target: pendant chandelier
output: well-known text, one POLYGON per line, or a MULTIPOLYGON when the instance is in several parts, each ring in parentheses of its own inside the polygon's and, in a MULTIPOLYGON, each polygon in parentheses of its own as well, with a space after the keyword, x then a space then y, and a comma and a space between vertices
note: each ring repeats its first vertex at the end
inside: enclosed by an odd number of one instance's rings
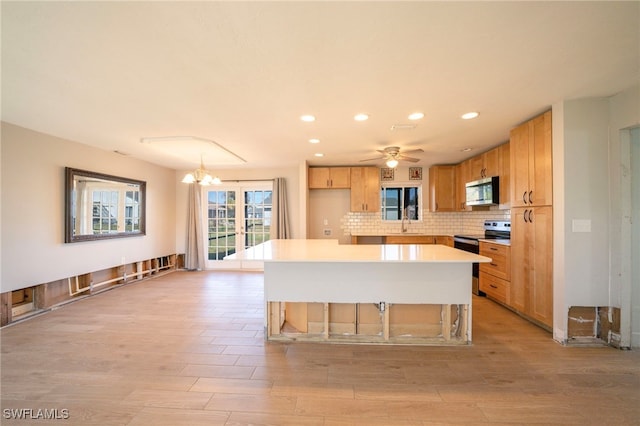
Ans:
POLYGON ((213 185, 217 185, 221 184, 220 178, 216 176, 213 178, 209 171, 204 168, 202 157, 201 158, 201 163, 199 168, 192 172, 186 174, 182 180, 182 183, 197 183, 203 186, 213 185))

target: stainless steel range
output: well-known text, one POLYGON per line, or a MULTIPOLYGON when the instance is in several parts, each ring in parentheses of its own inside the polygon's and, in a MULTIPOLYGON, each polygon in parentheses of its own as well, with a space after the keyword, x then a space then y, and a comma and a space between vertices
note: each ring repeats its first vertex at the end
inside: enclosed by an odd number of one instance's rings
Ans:
MULTIPOLYGON (((467 251, 472 253, 479 254, 479 240, 484 239, 510 239, 510 221, 496 221, 488 220, 484 222, 484 234, 480 235, 454 235, 454 247, 461 250, 467 251)), ((479 285, 478 281, 479 275, 479 263, 474 263, 472 267, 473 281, 473 293, 480 296, 484 296, 485 294, 479 290, 479 285)))

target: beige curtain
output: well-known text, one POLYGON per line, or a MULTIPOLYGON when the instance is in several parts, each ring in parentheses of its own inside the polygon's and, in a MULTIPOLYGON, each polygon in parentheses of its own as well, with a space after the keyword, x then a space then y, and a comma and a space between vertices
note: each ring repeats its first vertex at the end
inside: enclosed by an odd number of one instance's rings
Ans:
POLYGON ((288 214, 288 210, 286 190, 286 182, 285 178, 274 178, 273 191, 272 215, 270 235, 271 239, 286 239, 291 238, 291 234, 288 214))
POLYGON ((187 229, 187 236, 185 258, 185 268, 188 270, 200 270, 204 269, 204 262, 205 244, 202 229, 201 187, 196 183, 189 184, 188 206, 187 229))

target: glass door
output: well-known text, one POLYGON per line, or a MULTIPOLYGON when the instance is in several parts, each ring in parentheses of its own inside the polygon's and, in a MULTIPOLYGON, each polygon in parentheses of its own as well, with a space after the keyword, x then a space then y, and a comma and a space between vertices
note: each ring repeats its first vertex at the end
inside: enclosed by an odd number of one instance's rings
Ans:
POLYGON ((206 264, 206 269, 262 269, 262 262, 252 262, 232 260, 223 260, 226 256, 259 244, 270 239, 270 233, 272 202, 272 181, 266 182, 252 182, 250 186, 242 182, 235 184, 226 184, 205 190, 206 200, 206 239, 207 243, 206 264))

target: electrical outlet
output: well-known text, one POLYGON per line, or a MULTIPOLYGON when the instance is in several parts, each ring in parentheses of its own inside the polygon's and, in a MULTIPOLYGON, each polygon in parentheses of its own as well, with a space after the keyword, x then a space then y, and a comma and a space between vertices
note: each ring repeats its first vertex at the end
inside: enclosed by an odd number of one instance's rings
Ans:
POLYGON ((324 232, 324 236, 331 236, 332 232, 331 229, 324 229, 323 234, 324 232))

